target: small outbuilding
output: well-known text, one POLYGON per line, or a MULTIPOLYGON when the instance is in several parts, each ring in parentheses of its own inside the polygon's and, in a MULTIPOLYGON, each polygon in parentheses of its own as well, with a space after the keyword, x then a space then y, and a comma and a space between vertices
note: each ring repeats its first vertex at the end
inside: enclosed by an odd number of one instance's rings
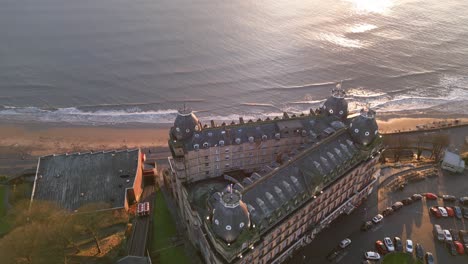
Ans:
POLYGON ((441 168, 455 173, 460 173, 464 171, 465 167, 465 163, 461 156, 455 153, 449 151, 445 151, 444 157, 442 162, 441 164, 441 168))

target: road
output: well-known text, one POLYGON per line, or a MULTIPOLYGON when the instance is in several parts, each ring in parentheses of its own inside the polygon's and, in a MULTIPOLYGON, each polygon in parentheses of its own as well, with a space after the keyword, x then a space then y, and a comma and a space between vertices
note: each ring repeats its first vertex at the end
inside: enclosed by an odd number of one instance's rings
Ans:
POLYGON ((150 216, 139 217, 137 216, 134 223, 133 230, 130 241, 129 246, 128 255, 135 256, 145 256, 148 233, 150 225, 150 220, 153 213, 154 190, 154 186, 146 186, 143 191, 140 202, 150 202, 150 216))
POLYGON ((386 236, 393 237, 398 236, 403 240, 412 239, 414 243, 419 243, 423 245, 425 251, 429 251, 433 253, 437 263, 446 264, 468 263, 468 255, 460 256, 451 256, 443 244, 435 240, 432 234, 433 224, 438 224, 445 229, 468 229, 468 219, 460 220, 455 218, 437 219, 429 215, 429 208, 434 205, 444 204, 441 200, 433 201, 423 200, 404 207, 394 214, 385 218, 381 224, 366 232, 359 231, 360 225, 365 220, 369 220, 375 215, 391 204, 415 193, 433 192, 437 194, 451 194, 459 197, 468 195, 467 185, 468 181, 468 170, 462 175, 451 175, 445 174, 439 177, 429 178, 424 181, 410 184, 402 191, 387 193, 380 191, 375 191, 362 206, 358 208, 350 215, 342 216, 327 229, 320 233, 312 243, 298 251, 288 263, 340 263, 344 264, 353 263, 361 263, 363 259, 363 252, 370 250, 375 250, 374 244, 376 240, 381 240, 386 236), (326 255, 334 249, 342 239, 347 237, 351 239, 353 243, 333 262, 326 261, 326 255))

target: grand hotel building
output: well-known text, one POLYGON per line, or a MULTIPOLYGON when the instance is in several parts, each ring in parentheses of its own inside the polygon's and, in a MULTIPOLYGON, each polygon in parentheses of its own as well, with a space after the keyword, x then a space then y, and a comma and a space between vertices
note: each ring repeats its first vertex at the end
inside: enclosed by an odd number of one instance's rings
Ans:
POLYGON ((342 90, 336 89, 320 109, 307 114, 291 115, 285 114, 280 118, 244 122, 241 117, 238 123, 203 126, 192 111, 180 111, 170 131, 169 145, 173 156, 169 158, 171 168, 170 185, 191 242, 199 249, 206 263, 281 263, 297 249, 311 242, 318 233, 342 213, 349 213, 371 193, 378 170, 377 163, 381 148, 381 140, 375 118, 375 112, 368 109, 353 117, 348 117, 348 106, 342 90))

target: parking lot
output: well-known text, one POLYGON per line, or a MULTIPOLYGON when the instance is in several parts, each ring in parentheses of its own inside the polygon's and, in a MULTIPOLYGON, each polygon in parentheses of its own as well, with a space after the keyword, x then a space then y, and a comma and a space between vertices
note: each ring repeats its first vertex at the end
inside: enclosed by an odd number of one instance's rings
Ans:
POLYGON ((444 203, 442 199, 434 200, 422 199, 404 207, 395 213, 384 218, 380 224, 365 232, 361 231, 360 227, 363 221, 368 220, 392 204, 416 193, 422 193, 431 192, 439 195, 450 194, 459 197, 468 196, 468 171, 461 175, 450 175, 445 173, 438 177, 428 178, 420 182, 409 184, 404 190, 389 193, 382 188, 373 192, 366 202, 349 215, 343 215, 338 219, 327 229, 321 232, 311 244, 303 248, 293 256, 289 263, 362 263, 364 251, 375 250, 375 240, 382 240, 385 236, 392 237, 398 236, 403 240, 412 239, 414 244, 419 243, 423 245, 425 251, 429 251, 433 253, 437 263, 446 264, 468 263, 468 255, 451 256, 444 243, 436 240, 433 235, 433 225, 438 224, 444 229, 468 229, 468 219, 458 219, 454 217, 444 218, 436 218, 430 215, 429 208, 435 205, 444 205, 453 206, 457 203, 444 203), (352 242, 340 255, 331 262, 325 258, 338 244, 343 238, 350 238, 352 242))

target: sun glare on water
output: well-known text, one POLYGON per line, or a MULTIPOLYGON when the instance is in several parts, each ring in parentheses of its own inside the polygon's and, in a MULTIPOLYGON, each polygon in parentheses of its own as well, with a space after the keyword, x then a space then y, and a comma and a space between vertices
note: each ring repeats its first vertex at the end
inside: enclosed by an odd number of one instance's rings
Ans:
POLYGON ((359 12, 384 14, 385 13, 393 6, 394 2, 393 0, 345 0, 353 4, 353 7, 359 12))

